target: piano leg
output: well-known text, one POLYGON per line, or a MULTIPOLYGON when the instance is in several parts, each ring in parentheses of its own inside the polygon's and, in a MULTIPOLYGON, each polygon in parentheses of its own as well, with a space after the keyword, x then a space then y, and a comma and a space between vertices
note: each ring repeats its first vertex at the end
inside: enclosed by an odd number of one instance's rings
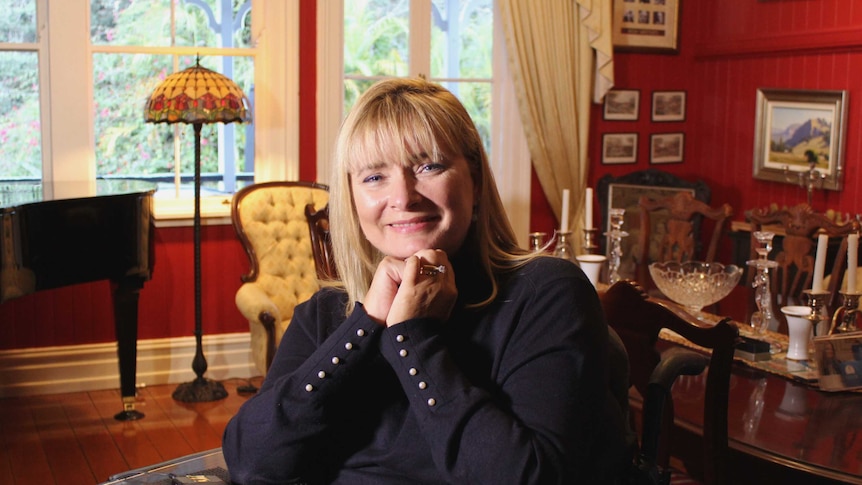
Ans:
POLYGON ((121 394, 124 410, 113 417, 121 421, 135 420, 143 418, 144 414, 135 410, 136 394, 136 372, 138 308, 139 294, 144 282, 143 278, 135 277, 127 277, 117 281, 112 281, 115 330, 118 346, 118 358, 119 362, 121 394))

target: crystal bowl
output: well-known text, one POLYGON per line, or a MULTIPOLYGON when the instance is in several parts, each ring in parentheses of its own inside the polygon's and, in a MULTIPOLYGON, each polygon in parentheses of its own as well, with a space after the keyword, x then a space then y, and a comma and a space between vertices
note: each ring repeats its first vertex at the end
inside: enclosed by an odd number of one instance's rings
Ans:
POLYGON ((709 263, 697 261, 679 262, 653 263, 649 265, 649 270, 653 280, 660 291, 670 299, 688 308, 691 313, 699 316, 700 312, 703 307, 717 302, 727 296, 740 279, 743 270, 735 265, 725 265, 721 263, 709 263))

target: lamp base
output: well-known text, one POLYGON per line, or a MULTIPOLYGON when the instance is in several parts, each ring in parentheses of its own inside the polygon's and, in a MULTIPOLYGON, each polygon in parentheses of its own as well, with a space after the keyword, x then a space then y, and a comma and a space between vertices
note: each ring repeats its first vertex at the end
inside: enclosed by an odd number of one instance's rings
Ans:
POLYGON ((200 377, 191 382, 180 384, 175 390, 172 395, 173 399, 183 402, 207 402, 219 400, 226 398, 228 394, 222 383, 217 382, 200 377))

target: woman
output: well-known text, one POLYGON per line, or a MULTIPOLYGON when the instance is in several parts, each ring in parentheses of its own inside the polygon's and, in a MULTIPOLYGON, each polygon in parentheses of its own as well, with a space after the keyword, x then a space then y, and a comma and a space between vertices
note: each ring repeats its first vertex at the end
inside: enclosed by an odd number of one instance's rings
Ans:
POLYGON ((623 423, 620 403, 612 398, 609 389, 608 334, 596 293, 582 272, 569 262, 520 250, 500 200, 479 135, 462 104, 443 87, 418 79, 381 81, 363 94, 343 124, 337 144, 330 198, 330 223, 340 284, 325 288, 297 308, 259 393, 244 404, 225 430, 223 450, 232 479, 238 483, 472 483, 501 484, 610 483, 623 460, 623 423))

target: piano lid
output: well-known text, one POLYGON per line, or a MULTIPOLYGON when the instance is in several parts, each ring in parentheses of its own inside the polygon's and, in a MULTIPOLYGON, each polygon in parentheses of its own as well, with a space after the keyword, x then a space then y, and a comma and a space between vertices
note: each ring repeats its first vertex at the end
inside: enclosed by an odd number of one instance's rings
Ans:
POLYGON ((41 202, 85 198, 99 196, 151 193, 157 189, 157 183, 138 180, 126 179, 100 179, 85 181, 41 182, 27 181, 0 181, 0 209, 3 209, 41 202))

